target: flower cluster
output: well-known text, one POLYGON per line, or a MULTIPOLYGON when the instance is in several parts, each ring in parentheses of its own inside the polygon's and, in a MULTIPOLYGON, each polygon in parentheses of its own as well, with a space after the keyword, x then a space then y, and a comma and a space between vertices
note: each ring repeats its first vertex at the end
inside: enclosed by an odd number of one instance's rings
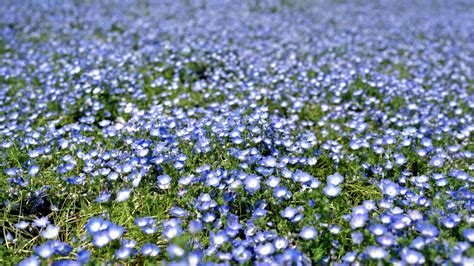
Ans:
POLYGON ((473 137, 474 129, 474 8, 469 1, 459 0, 433 4, 405 1, 397 2, 309 1, 171 1, 38 1, 27 0, 3 2, 0 11, 0 202, 0 264, 30 265, 137 264, 175 263, 179 265, 238 264, 285 265, 332 264, 336 265, 409 264, 473 265, 474 247, 473 137))

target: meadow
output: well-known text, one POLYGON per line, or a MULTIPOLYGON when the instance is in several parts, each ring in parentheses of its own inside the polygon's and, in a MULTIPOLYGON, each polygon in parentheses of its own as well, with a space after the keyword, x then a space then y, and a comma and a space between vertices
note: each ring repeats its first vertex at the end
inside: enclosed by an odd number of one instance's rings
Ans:
POLYGON ((474 4, 470 1, 249 1, 214 0, 110 1, 18 1, 0 0, 0 213, 0 265, 332 265, 474 265, 474 136, 474 4))

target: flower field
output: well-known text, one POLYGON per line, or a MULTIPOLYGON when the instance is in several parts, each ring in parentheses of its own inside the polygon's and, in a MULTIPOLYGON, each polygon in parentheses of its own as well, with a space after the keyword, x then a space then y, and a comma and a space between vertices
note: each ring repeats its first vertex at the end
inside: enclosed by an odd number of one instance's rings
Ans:
POLYGON ((474 3, 470 1, 425 1, 194 0, 4 1, 0 10, 0 265, 355 265, 474 265, 474 3))

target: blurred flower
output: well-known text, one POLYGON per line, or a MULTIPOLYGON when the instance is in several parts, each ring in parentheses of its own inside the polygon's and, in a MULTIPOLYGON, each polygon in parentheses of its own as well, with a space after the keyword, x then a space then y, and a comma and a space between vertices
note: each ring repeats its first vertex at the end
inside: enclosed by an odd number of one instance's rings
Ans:
POLYGON ((313 240, 315 239, 317 235, 317 231, 312 227, 303 227, 299 234, 301 238, 305 239, 306 240, 313 240))
POLYGON ((58 226, 48 225, 46 228, 41 231, 41 235, 45 238, 48 239, 52 239, 57 237, 59 233, 60 227, 58 226))

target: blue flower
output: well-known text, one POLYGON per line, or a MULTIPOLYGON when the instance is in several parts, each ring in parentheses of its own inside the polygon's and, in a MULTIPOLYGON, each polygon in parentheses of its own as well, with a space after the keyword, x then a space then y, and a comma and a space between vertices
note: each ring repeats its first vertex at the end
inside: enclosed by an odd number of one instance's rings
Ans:
POLYGON ((80 263, 85 264, 89 262, 90 258, 91 255, 89 251, 84 249, 80 249, 77 253, 77 259, 80 263))
POLYGON ((57 237, 59 233, 60 227, 58 226, 48 225, 46 228, 41 231, 41 236, 47 239, 53 239, 57 237))
POLYGON ((228 237, 225 231, 220 231, 216 233, 212 232, 210 234, 210 242, 213 246, 218 247, 222 245, 223 244, 228 241, 228 237))
POLYGON ((376 236, 379 236, 385 234, 387 230, 385 226, 381 224, 374 224, 369 227, 369 231, 376 236))
POLYGON ((463 230, 463 237, 467 240, 472 243, 474 242, 474 229, 470 228, 467 228, 463 230))
POLYGON ((291 197, 291 194, 286 187, 282 186, 279 186, 274 189, 272 194, 273 196, 274 197, 278 199, 284 198, 288 198, 291 197))
POLYGON ((283 250, 287 248, 288 246, 288 240, 282 237, 278 237, 274 239, 273 243, 274 247, 278 250, 283 250))
POLYGON ((314 240, 316 238, 317 234, 317 232, 315 228, 313 227, 306 226, 302 228, 299 235, 300 237, 306 240, 314 240))
POLYGON ((155 233, 158 229, 158 228, 156 225, 156 219, 155 219, 151 217, 143 217, 139 218, 135 218, 135 225, 139 226, 144 233, 147 234, 151 234, 155 233))
POLYGON ((345 254, 342 258, 342 260, 346 263, 350 263, 355 261, 357 256, 357 251, 351 251, 353 252, 349 252, 345 253, 345 254))
POLYGON ((188 253, 187 257, 187 261, 188 265, 199 265, 201 263, 203 255, 201 251, 192 251, 188 253))
POLYGON ((106 192, 102 192, 94 201, 100 203, 104 203, 109 201, 111 197, 111 194, 106 192))
POLYGON ((175 244, 170 244, 167 249, 168 254, 171 259, 182 257, 185 253, 185 250, 179 246, 175 244))
POLYGON ((437 227, 427 222, 421 221, 422 222, 418 222, 415 227, 417 231, 419 231, 423 236, 431 238, 432 237, 437 237, 439 233, 439 231, 437 227))
POLYGON ((337 225, 331 225, 330 227, 329 225, 329 229, 328 227, 330 233, 333 234, 339 234, 341 231, 341 227, 337 225))
POLYGON ((86 227, 87 232, 91 235, 104 229, 107 228, 108 224, 108 222, 98 217, 93 217, 89 219, 85 227, 86 227))
POLYGON ((281 215, 283 218, 292 219, 297 215, 299 211, 296 209, 289 206, 283 210, 281 211, 281 215))
POLYGON ((280 181, 280 179, 274 176, 270 176, 266 181, 267 182, 265 182, 268 187, 275 188, 279 185, 280 181))
POLYGON ((161 175, 157 177, 158 185, 159 188, 164 190, 169 188, 171 184, 171 180, 172 180, 170 176, 168 175, 161 175))
POLYGON ((50 224, 50 222, 47 217, 40 217, 42 218, 35 219, 32 224, 33 226, 43 228, 50 224))
POLYGON ((425 258, 422 253, 410 249, 404 248, 401 253, 401 257, 404 262, 411 265, 420 265, 425 263, 425 258))
POLYGON ((249 260, 251 257, 252 256, 250 252, 245 247, 240 245, 232 250, 232 253, 233 257, 237 262, 242 263, 243 263, 249 260))
POLYGON ((21 261, 16 265, 19 266, 40 266, 41 264, 41 260, 37 257, 33 255, 21 261))
POLYGON ((389 233, 381 235, 380 235, 376 237, 376 239, 377 243, 383 246, 387 246, 386 247, 394 245, 397 243, 397 237, 389 233))
POLYGON ((438 155, 437 155, 433 157, 432 157, 430 161, 430 165, 434 167, 438 167, 438 168, 443 166, 444 162, 444 158, 438 155))
POLYGON ((31 165, 28 169, 28 173, 31 177, 35 177, 39 171, 40 169, 41 168, 37 165, 31 165))
POLYGON ((55 248, 50 244, 52 243, 48 242, 44 244, 35 248, 34 249, 35 254, 36 254, 40 257, 46 259, 50 257, 55 254, 55 248))
POLYGON ((194 220, 190 222, 188 226, 188 230, 191 234, 195 234, 199 233, 202 229, 203 228, 202 223, 198 220, 194 220))
POLYGON ((258 245, 255 249, 256 251, 256 253, 260 256, 265 257, 271 255, 275 252, 275 248, 273 244, 271 243, 266 243, 258 245))
POLYGON ((133 248, 135 247, 137 243, 136 240, 130 239, 121 239, 121 241, 120 242, 123 247, 128 248, 133 248))
POLYGON ((313 178, 309 173, 299 170, 297 170, 292 176, 293 180, 297 182, 304 183, 308 182, 309 181, 313 178))
POLYGON ((328 184, 323 188, 323 192, 326 196, 331 197, 335 197, 339 195, 341 191, 341 188, 332 184, 328 184))
POLYGON ((400 193, 400 186, 396 183, 392 181, 385 179, 380 182, 380 186, 382 190, 383 193, 391 198, 393 198, 399 195, 400 193))
POLYGON ((403 154, 397 153, 393 155, 394 160, 395 158, 395 163, 399 165, 404 165, 407 161, 406 157, 403 154))
POLYGON ((93 234, 93 238, 92 242, 94 246, 101 248, 107 245, 111 240, 107 231, 104 230, 93 234))
POLYGON ((182 234, 183 230, 182 229, 179 225, 175 225, 169 224, 171 225, 165 225, 163 230, 163 234, 164 236, 168 241, 175 237, 176 237, 182 234))
POLYGON ((83 264, 79 262, 74 260, 62 259, 63 260, 58 260, 53 262, 52 265, 55 266, 80 266, 83 264))
POLYGON ((379 260, 384 258, 387 257, 388 253, 383 247, 373 246, 368 246, 365 250, 365 252, 370 258, 379 260))
POLYGON ((351 235, 352 242, 357 245, 361 244, 363 242, 364 238, 363 233, 361 232, 355 231, 357 232, 352 232, 351 235))
POLYGON ((15 227, 21 230, 26 229, 30 224, 29 222, 23 221, 19 221, 16 225, 15 223, 15 227))
POLYGON ((136 250, 132 248, 127 247, 123 247, 115 251, 114 256, 116 259, 121 260, 128 259, 128 258, 133 256, 136 254, 136 250))
POLYGON ((120 238, 123 234, 125 230, 124 227, 115 224, 111 224, 107 227, 106 231, 107 229, 108 238, 109 236, 110 240, 115 240, 120 238))
POLYGON ((160 251, 159 247, 154 244, 148 243, 147 243, 143 245, 140 251, 143 256, 145 256, 156 257, 160 252, 160 251))
POLYGON ((129 188, 125 188, 120 190, 116 193, 116 197, 115 201, 120 203, 125 201, 129 198, 132 191, 133 190, 129 188))
POLYGON ((330 175, 327 177, 327 183, 332 185, 337 186, 343 183, 344 182, 344 178, 341 174, 337 173, 330 175))
POLYGON ((350 222, 350 225, 352 229, 363 228, 368 220, 368 215, 367 213, 363 213, 361 214, 356 214, 352 215, 350 222))
POLYGON ((418 250, 422 250, 429 241, 427 241, 424 237, 420 236, 418 236, 411 242, 410 247, 418 250))
POLYGON ((270 156, 263 158, 261 162, 261 166, 266 167, 272 168, 277 166, 276 165, 277 163, 275 158, 270 156))
POLYGON ((260 177, 259 177, 255 175, 248 175, 245 180, 244 182, 245 186, 245 190, 250 193, 254 193, 260 189, 260 177))

